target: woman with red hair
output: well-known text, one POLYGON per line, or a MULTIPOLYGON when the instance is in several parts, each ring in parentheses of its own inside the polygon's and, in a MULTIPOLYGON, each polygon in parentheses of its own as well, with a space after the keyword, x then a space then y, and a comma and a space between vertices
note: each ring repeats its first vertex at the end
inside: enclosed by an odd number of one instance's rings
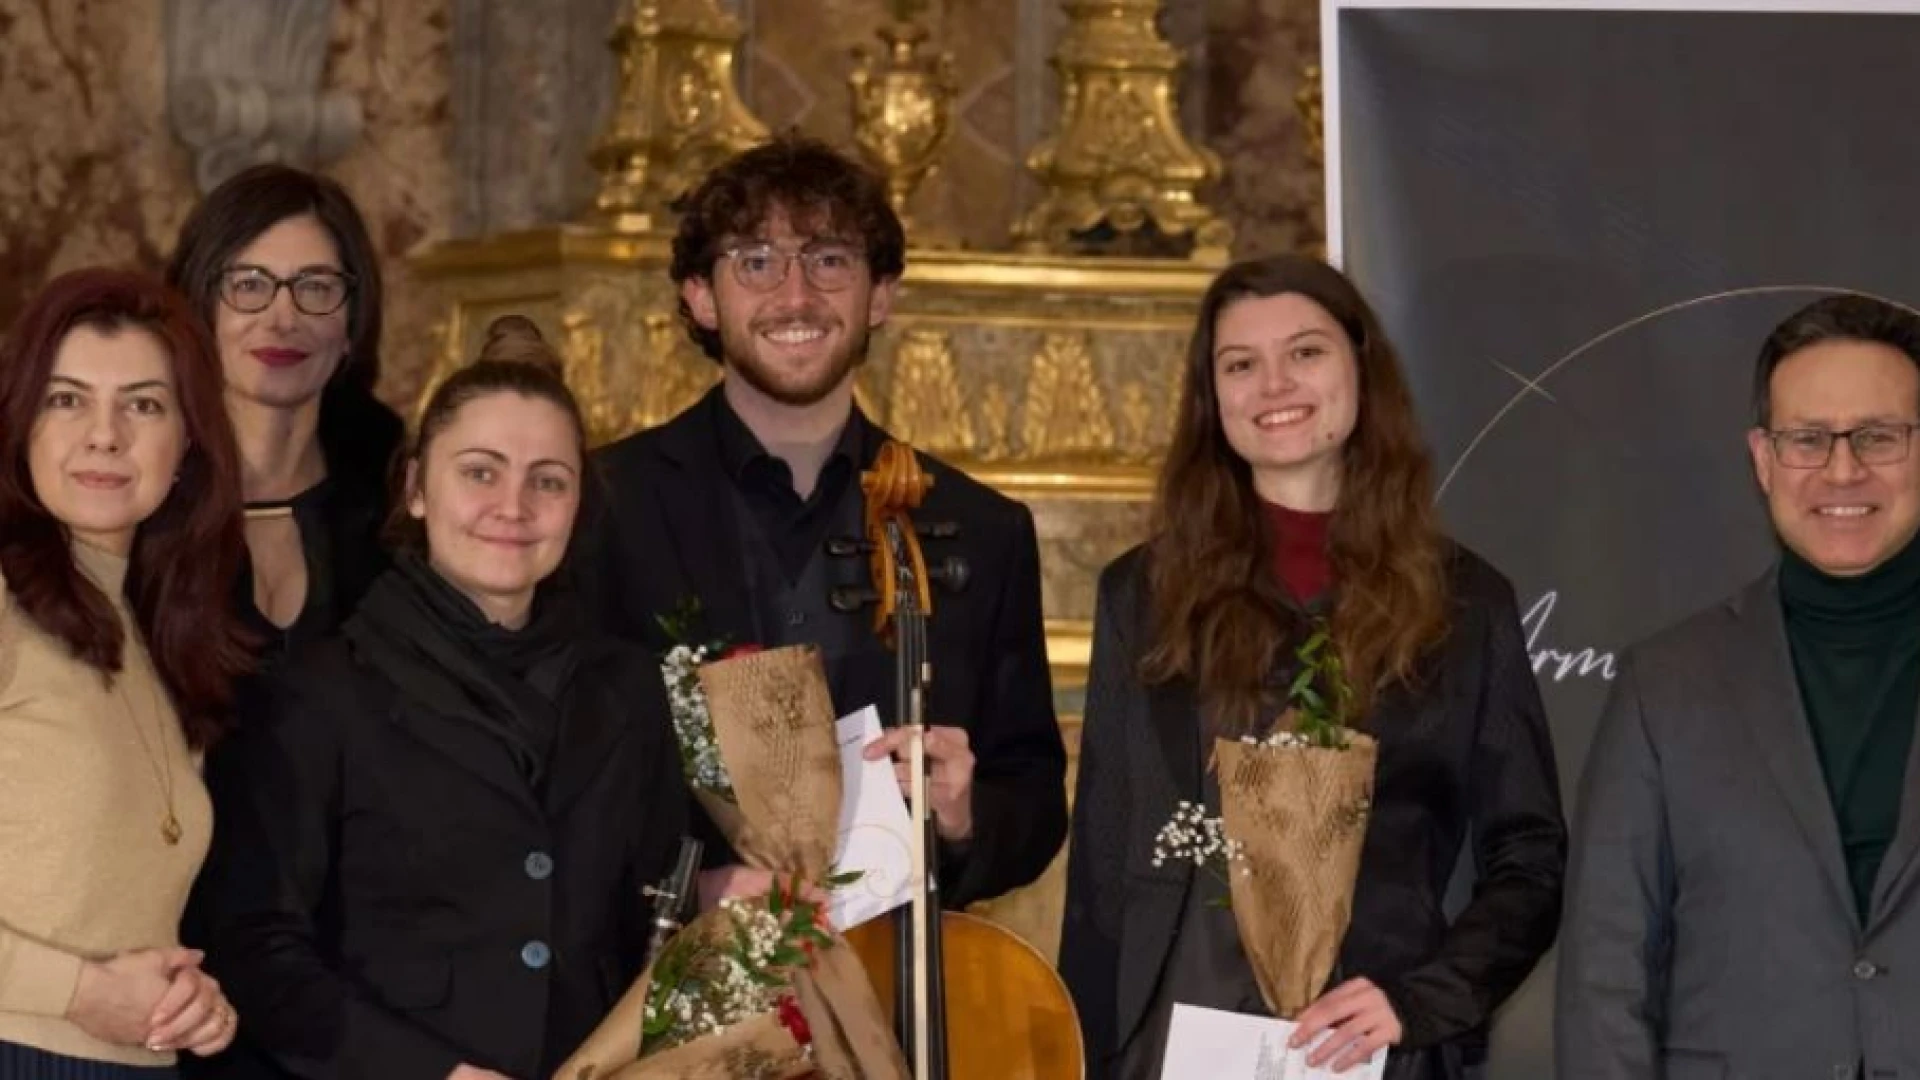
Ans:
POLYGON ((199 953, 178 946, 181 910, 211 838, 211 813, 199 770, 201 755, 225 725, 232 684, 251 662, 229 598, 242 550, 238 454, 224 411, 220 363, 190 310, 160 283, 137 273, 86 269, 57 278, 27 307, 0 348, 0 866, 0 1075, 15 1080, 98 1080, 171 1076, 176 1051, 213 1054, 231 1042, 237 1020, 216 982, 201 970, 199 953))

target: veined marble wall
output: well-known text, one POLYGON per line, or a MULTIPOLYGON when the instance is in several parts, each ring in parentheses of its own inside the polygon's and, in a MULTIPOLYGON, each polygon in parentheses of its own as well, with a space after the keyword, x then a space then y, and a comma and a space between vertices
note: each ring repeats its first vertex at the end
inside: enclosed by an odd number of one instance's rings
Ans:
MULTIPOLYGON (((614 76, 605 40, 620 0, 337 0, 324 80, 357 96, 365 118, 360 142, 325 170, 348 185, 366 212, 389 274, 386 397, 403 406, 417 394, 439 330, 411 284, 405 256, 436 240, 566 220, 591 199, 594 177, 581 160, 597 133, 614 76)), ((191 159, 167 125, 165 0, 0 0, 0 138, 11 152, 0 157, 0 325, 52 274, 94 262, 159 267, 195 195, 191 159)), ((1305 246, 1319 239, 1319 174, 1309 163, 1292 95, 1318 47, 1315 0, 1168 0, 1164 31, 1197 61, 1182 83, 1188 130, 1223 155, 1227 175, 1211 198, 1235 227, 1240 254, 1305 246)), ((915 5, 956 61, 958 120, 941 170, 918 193, 913 210, 975 248, 998 248, 1035 191, 1023 168, 1026 151, 1052 128, 1056 102, 1049 57, 1064 21, 1056 0, 934 0, 915 5)), ((723 0, 747 26, 741 75, 744 100, 772 127, 794 125, 844 143, 851 139, 847 79, 853 47, 872 44, 891 7, 887 0, 723 0)))
MULTIPOLYGON (((166 4, 161 0, 0 0, 0 141, 9 151, 0 157, 0 326, 8 323, 42 282, 63 271, 94 263, 160 268, 196 195, 191 153, 174 138, 167 115, 166 4)), ((396 402, 410 400, 430 352, 432 314, 417 304, 403 257, 422 243, 448 235, 451 210, 448 14, 444 0, 336 0, 325 85, 355 91, 364 115, 362 139, 327 171, 350 187, 365 212, 389 277, 385 393, 396 402)))

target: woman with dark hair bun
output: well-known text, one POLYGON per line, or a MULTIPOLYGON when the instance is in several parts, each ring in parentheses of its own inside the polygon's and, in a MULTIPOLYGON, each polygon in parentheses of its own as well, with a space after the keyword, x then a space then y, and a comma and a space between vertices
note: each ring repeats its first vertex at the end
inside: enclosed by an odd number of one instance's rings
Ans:
POLYGON ((387 509, 386 473, 403 431, 399 418, 372 395, 379 373, 383 291, 378 261, 362 215, 342 187, 326 178, 281 165, 267 163, 239 173, 208 194, 186 219, 167 269, 168 282, 184 293, 215 336, 226 379, 226 401, 241 451, 248 559, 239 599, 252 627, 266 642, 269 662, 295 643, 324 635, 339 625, 386 563, 377 537, 387 509))
POLYGON ((1351 282, 1327 264, 1296 255, 1236 263, 1217 276, 1202 301, 1147 541, 1106 567, 1099 584, 1059 963, 1088 1038, 1089 1080, 1143 1080, 1160 1076, 1174 1005, 1265 1015, 1268 1001, 1226 900, 1228 883, 1155 849, 1174 814, 1222 817, 1221 781, 1208 750, 1217 740, 1271 739, 1299 687, 1339 704, 1334 721, 1378 741, 1349 921, 1329 983, 1296 1015, 1296 1040, 1315 1042, 1307 1063, 1347 1069, 1386 1048, 1388 1080, 1460 1080, 1477 1062, 1494 1009, 1519 986, 1555 937, 1566 843, 1550 735, 1507 579, 1442 533, 1406 377, 1377 317, 1351 282), (1445 914, 1448 878, 1469 843, 1478 875, 1465 909, 1445 914))
POLYGON ((233 1039, 238 1017, 194 951, 178 947, 181 912, 213 830, 199 758, 226 726, 233 682, 250 664, 244 633, 227 600, 242 551, 237 450, 222 407, 221 374, 210 344, 185 304, 157 281, 132 273, 87 269, 50 282, 19 318, 0 351, 0 868, 0 1075, 12 1080, 123 1080, 172 1076, 176 1052, 215 1054, 233 1039))
POLYGON ((545 1078, 588 1035, 639 971, 650 926, 644 889, 669 872, 689 810, 658 666, 639 647, 593 633, 560 570, 587 484, 584 424, 555 357, 526 319, 496 322, 480 359, 440 383, 422 411, 389 531, 397 554, 335 636, 289 655, 208 773, 222 822, 202 883, 210 965, 250 1017, 248 1044, 293 1074, 349 1080, 545 1078))

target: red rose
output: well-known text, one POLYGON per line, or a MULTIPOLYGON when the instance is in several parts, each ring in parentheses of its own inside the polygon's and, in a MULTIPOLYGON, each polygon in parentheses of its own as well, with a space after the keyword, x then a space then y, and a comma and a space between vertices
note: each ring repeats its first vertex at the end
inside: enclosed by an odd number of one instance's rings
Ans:
POLYGON ((750 643, 731 645, 722 652, 720 659, 728 660, 765 651, 764 646, 750 643))
POLYGON ((776 1007, 780 1021, 801 1047, 809 1046, 812 1041, 810 1028, 794 996, 789 994, 780 998, 776 1007))

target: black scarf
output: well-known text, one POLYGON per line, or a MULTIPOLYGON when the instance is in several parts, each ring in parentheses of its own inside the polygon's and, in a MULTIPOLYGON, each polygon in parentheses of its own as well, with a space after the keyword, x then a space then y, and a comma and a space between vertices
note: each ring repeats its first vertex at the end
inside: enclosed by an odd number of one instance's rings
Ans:
POLYGON ((537 594, 527 625, 516 632, 489 621, 475 604, 413 553, 402 553, 369 590, 343 631, 361 656, 407 694, 451 718, 472 721, 502 741, 535 791, 542 789, 560 724, 563 698, 577 666, 583 626, 574 599, 563 587, 543 585, 537 594))

